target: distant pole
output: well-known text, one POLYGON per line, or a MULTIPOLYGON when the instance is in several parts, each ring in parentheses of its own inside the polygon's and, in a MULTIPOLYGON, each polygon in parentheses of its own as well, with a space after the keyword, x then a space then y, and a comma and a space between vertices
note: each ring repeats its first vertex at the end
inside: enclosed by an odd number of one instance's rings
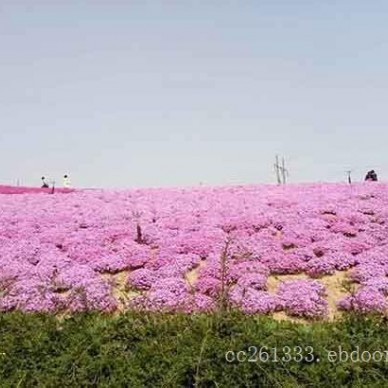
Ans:
POLYGON ((20 184, 20 181, 18 177, 17 181, 17 185, 19 188, 20 184))
POLYGON ((52 183, 52 187, 51 194, 54 194, 55 192, 55 180, 54 180, 50 183, 52 183))
POLYGON ((277 182, 279 184, 281 184, 280 171, 279 159, 278 155, 276 155, 274 167, 275 167, 277 182))
POLYGON ((282 175, 283 184, 286 184, 286 177, 287 171, 285 165, 285 160, 283 156, 282 159, 282 165, 281 169, 282 175))
POLYGON ((277 154, 276 156, 275 165, 274 164, 275 168, 277 181, 278 184, 286 184, 286 178, 289 174, 288 170, 287 170, 284 157, 282 157, 282 163, 280 166, 279 162, 279 158, 277 154))
POLYGON ((351 174, 352 172, 351 170, 347 170, 346 172, 348 180, 348 183, 351 184, 352 182, 351 174))

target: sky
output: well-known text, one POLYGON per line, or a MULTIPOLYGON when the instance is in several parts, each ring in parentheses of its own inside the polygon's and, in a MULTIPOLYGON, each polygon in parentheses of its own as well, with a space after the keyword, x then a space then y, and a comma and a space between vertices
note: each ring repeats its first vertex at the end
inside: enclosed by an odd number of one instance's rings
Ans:
POLYGON ((352 170, 353 180, 362 180, 367 170, 374 168, 382 181, 388 178, 388 2, 384 0, 174 0, 80 1, 0 0, 0 184, 40 185, 41 175, 60 183, 64 174, 70 174, 73 186, 115 188, 276 183, 273 163, 276 154, 284 156, 289 170, 289 182, 340 182, 346 180, 346 170, 352 170))

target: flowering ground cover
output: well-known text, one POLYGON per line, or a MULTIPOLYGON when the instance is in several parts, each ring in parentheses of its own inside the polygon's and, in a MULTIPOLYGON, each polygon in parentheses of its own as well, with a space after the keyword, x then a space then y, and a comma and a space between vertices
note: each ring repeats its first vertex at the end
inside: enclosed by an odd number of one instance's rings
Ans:
MULTIPOLYGON (((15 186, 4 185, 0 185, 0 194, 23 194, 44 193, 51 193, 52 189, 52 188, 31 187, 15 186)), ((58 193, 68 193, 76 191, 74 189, 64 188, 55 188, 55 192, 58 193)))
POLYGON ((110 312, 132 309, 193 312, 210 311, 226 305, 249 314, 269 314, 309 318, 330 317, 339 310, 385 313, 387 308, 388 278, 388 184, 369 182, 351 185, 323 184, 276 186, 269 185, 172 189, 151 189, 114 191, 100 190, 71 192, 66 195, 50 195, 37 190, 14 195, 0 195, 0 310, 42 311, 56 313, 95 310, 110 312), (342 279, 337 284, 329 279, 342 279))

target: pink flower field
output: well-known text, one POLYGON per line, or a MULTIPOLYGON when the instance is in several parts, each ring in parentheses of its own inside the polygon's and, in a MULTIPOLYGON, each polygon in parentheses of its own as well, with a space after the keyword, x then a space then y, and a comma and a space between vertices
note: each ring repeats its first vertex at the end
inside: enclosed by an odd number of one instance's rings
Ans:
POLYGON ((248 314, 270 314, 287 317, 326 318, 342 310, 385 313, 387 309, 388 279, 388 185, 383 183, 362 183, 353 185, 327 184, 272 186, 201 187, 186 189, 151 189, 119 191, 96 190, 51 194, 38 190, 27 190, 17 195, 9 195, 13 190, 2 190, 0 197, 0 310, 40 311, 58 313, 97 310, 108 312, 136 309, 194 312, 213 311, 223 302, 248 314))
MULTIPOLYGON (((3 185, 2 185, 0 185, 0 194, 25 194, 30 193, 28 194, 37 193, 49 193, 53 190, 50 188, 28 187, 3 185)), ((55 192, 58 193, 67 193, 75 191, 73 189, 63 188, 55 188, 55 192)))

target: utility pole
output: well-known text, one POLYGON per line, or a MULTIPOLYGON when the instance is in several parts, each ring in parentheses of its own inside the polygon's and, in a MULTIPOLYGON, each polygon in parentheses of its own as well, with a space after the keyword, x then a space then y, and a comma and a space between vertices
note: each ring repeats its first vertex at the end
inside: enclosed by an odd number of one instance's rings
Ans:
POLYGON ((280 166, 279 162, 279 158, 277 154, 276 156, 276 159, 274 167, 275 167, 277 182, 279 184, 286 184, 286 178, 289 174, 285 164, 285 160, 283 156, 282 159, 282 163, 280 166))
POLYGON ((288 176, 288 171, 285 166, 285 160, 283 156, 282 158, 282 170, 281 168, 282 174, 283 184, 286 184, 286 176, 288 176))
POLYGON ((346 173, 347 173, 348 181, 349 184, 352 184, 352 181, 351 176, 352 170, 347 170, 346 173))
POLYGON ((281 184, 280 174, 280 170, 279 159, 278 155, 276 155, 275 163, 274 165, 276 173, 277 183, 280 184, 281 184))
POLYGON ((52 187, 51 194, 54 194, 55 192, 55 182, 56 184, 55 180, 52 180, 51 183, 52 183, 52 187))

